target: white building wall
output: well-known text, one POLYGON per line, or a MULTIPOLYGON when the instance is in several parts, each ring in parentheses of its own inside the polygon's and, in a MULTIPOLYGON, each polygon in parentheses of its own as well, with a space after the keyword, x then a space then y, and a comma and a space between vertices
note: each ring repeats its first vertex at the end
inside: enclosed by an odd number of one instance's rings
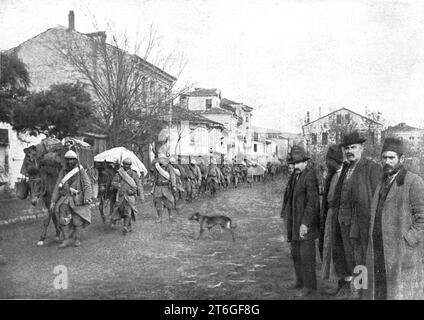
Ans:
MULTIPOLYGON (((8 171, 6 177, 8 181, 7 187, 13 189, 16 183, 21 176, 20 172, 23 162, 25 155, 23 149, 41 142, 41 140, 45 138, 45 135, 42 134, 37 137, 26 135, 18 135, 16 131, 12 130, 12 126, 6 123, 0 122, 0 129, 7 129, 9 134, 9 146, 0 146, 0 164, 3 168, 8 167, 8 171)), ((0 193, 5 190, 5 185, 0 188, 0 193)))

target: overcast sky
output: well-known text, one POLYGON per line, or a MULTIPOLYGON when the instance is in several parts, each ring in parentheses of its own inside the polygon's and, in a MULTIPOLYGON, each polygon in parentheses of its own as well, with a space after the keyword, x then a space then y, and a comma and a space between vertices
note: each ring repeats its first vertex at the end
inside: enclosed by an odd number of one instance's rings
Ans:
POLYGON ((242 102, 254 108, 253 124, 293 132, 300 132, 300 124, 307 111, 311 111, 311 121, 319 116, 319 106, 323 115, 342 106, 364 114, 365 107, 382 112, 388 124, 403 122, 424 128, 424 1, 355 1, 227 0, 103 0, 99 1, 69 0, 0 0, 0 49, 8 49, 58 24, 67 26, 68 10, 74 10, 76 30, 83 32, 93 32, 92 13, 100 25, 106 21, 112 21, 118 30, 131 35, 135 30, 144 30, 148 24, 153 23, 162 37, 161 44, 164 52, 182 53, 187 64, 179 80, 179 84, 191 83, 198 87, 221 89, 223 97, 242 102))

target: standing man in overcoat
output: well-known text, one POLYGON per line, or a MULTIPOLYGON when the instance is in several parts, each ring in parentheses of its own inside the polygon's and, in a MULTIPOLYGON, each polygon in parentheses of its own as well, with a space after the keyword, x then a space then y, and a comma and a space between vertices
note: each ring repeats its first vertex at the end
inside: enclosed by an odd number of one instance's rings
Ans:
POLYGON ((424 182, 422 178, 404 168, 405 152, 403 142, 395 138, 387 138, 384 142, 381 157, 384 175, 374 196, 371 209, 371 219, 369 231, 369 242, 367 256, 368 288, 365 292, 364 298, 380 300, 393 299, 411 300, 424 299, 424 274, 423 261, 424 253, 423 249, 424 239, 424 182))
POLYGON ((335 216, 338 221, 334 227, 335 236, 342 239, 343 247, 337 246, 333 247, 333 254, 337 257, 345 257, 345 261, 342 259, 337 259, 335 266, 344 277, 346 281, 343 290, 339 290, 338 299, 359 299, 360 295, 360 291, 354 285, 354 271, 356 266, 365 264, 368 241, 368 234, 371 212, 371 204, 373 196, 382 175, 382 170, 380 165, 368 159, 363 156, 365 138, 360 135, 358 131, 353 131, 344 135, 342 144, 347 162, 344 165, 337 184, 334 197, 335 216))
POLYGON ((285 223, 287 230, 287 240, 291 246, 291 253, 294 264, 296 282, 288 288, 292 289, 299 289, 296 295, 301 298, 312 294, 317 290, 316 269, 316 250, 315 243, 319 233, 319 212, 320 208, 319 199, 318 181, 314 170, 308 166, 309 157, 301 146, 293 146, 291 152, 291 161, 294 165, 294 171, 286 190, 285 199, 282 210, 281 215, 285 219, 285 223))

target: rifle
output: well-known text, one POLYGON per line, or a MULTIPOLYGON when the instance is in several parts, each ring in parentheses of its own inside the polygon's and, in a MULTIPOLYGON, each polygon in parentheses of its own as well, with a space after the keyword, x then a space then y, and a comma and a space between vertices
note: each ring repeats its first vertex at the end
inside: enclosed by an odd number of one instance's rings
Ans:
MULTIPOLYGON (((117 191, 116 198, 115 197, 115 201, 116 203, 119 199, 119 194, 121 189, 121 185, 120 187, 117 191)), ((122 151, 120 155, 120 159, 119 163, 121 167, 122 159, 122 151)))

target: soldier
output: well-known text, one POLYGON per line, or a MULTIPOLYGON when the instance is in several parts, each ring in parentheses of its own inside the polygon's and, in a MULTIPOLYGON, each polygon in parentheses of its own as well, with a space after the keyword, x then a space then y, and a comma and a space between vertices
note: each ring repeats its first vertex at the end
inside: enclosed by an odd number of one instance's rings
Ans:
POLYGON ((183 183, 183 178, 185 174, 184 169, 183 167, 178 164, 176 159, 173 157, 169 158, 170 164, 173 168, 176 176, 176 183, 177 191, 174 195, 175 201, 175 209, 177 209, 177 204, 178 200, 183 199, 183 194, 184 196, 185 191, 183 183))
POLYGON ((78 233, 80 229, 91 223, 91 213, 88 205, 92 203, 92 190, 89 178, 84 168, 78 162, 77 155, 73 150, 68 150, 65 155, 66 166, 60 171, 53 193, 50 208, 58 217, 59 222, 63 235, 64 240, 59 246, 59 248, 65 248, 73 244, 76 248, 81 245, 78 233))
POLYGON ((200 166, 197 166, 195 158, 191 158, 189 169, 190 169, 192 173, 191 178, 192 193, 192 197, 197 198, 198 196, 202 181, 202 173, 199 167, 200 166))
POLYGON ((242 161, 241 166, 241 178, 242 182, 247 182, 247 171, 248 169, 246 159, 244 160, 246 161, 242 161))
POLYGON ((241 170, 238 164, 237 164, 234 159, 233 165, 232 172, 234 187, 237 188, 240 176, 241 176, 241 170))
POLYGON ((231 182, 231 168, 227 160, 226 161, 225 159, 224 164, 222 171, 224 179, 224 181, 223 186, 224 184, 225 188, 228 188, 231 182))
POLYGON ((154 177, 153 194, 153 199, 154 203, 157 213, 158 219, 157 217, 156 223, 161 223, 163 210, 165 208, 167 209, 170 221, 173 221, 172 210, 175 206, 175 199, 173 195, 177 193, 176 177, 174 169, 169 163, 168 158, 163 154, 159 154, 157 159, 154 162, 153 179, 154 177))
POLYGON ((208 185, 211 192, 211 195, 215 195, 217 190, 217 188, 220 182, 221 174, 217 166, 217 162, 213 157, 207 173, 207 185, 208 185))
POLYGON ((144 195, 143 186, 137 173, 131 169, 132 162, 130 158, 125 158, 123 161, 123 167, 118 170, 112 181, 111 188, 117 190, 117 198, 111 218, 111 227, 115 226, 116 222, 121 219, 124 219, 122 231, 123 235, 126 235, 127 233, 132 231, 132 220, 135 221, 137 213, 136 198, 139 197, 144 203, 144 195))
POLYGON ((207 186, 207 180, 208 170, 208 166, 204 164, 202 159, 199 155, 199 164, 198 166, 201 172, 202 177, 199 190, 199 194, 203 194, 206 192, 207 186))

